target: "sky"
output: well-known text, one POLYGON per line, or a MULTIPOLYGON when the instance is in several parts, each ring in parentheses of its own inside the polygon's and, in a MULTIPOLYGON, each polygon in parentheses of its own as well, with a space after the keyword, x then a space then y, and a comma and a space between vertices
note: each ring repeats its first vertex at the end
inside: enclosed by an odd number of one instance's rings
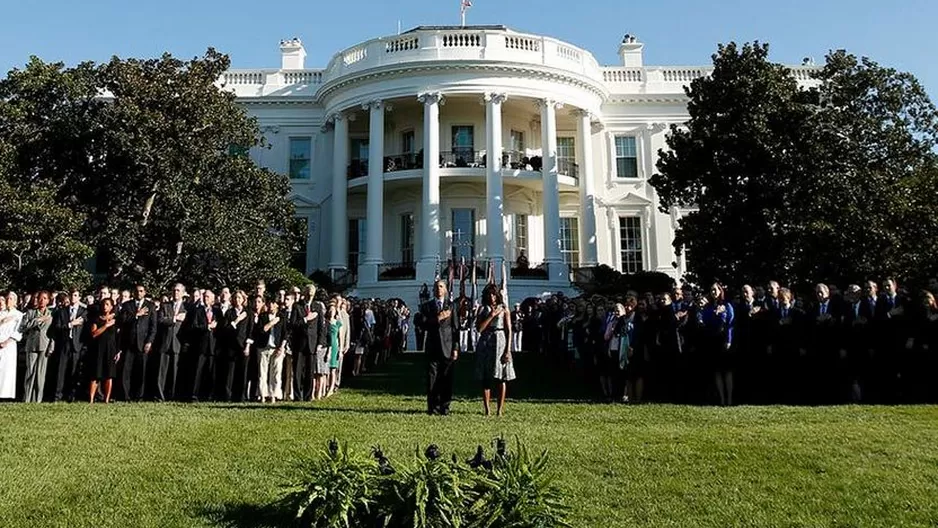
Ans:
MULTIPOLYGON (((503 24, 518 30, 556 37, 591 51, 601 64, 616 65, 618 45, 625 33, 636 35, 645 45, 645 65, 706 65, 719 42, 759 40, 770 43, 772 60, 797 65, 807 56, 821 63, 828 50, 843 49, 917 76, 934 101, 938 101, 938 40, 934 39, 938 20, 938 0, 717 0, 474 0, 467 17, 468 24, 503 24)), ((114 55, 125 57, 154 57, 166 52, 189 59, 212 47, 231 55, 233 68, 278 68, 280 39, 299 36, 307 49, 307 68, 325 67, 334 53, 370 38, 396 34, 399 22, 404 30, 420 25, 459 24, 459 0, 294 0, 290 1, 236 0, 0 0, 0 71, 25 65, 31 55, 72 65, 83 60, 105 61, 114 55)))

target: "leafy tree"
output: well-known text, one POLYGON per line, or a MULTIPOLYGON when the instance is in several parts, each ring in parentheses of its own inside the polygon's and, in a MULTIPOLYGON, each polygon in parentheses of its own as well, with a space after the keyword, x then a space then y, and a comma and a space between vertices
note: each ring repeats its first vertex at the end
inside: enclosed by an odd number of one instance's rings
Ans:
POLYGON ((0 284, 12 284, 25 289, 85 287, 90 283, 90 276, 83 266, 92 253, 91 248, 81 242, 78 236, 82 218, 73 214, 69 209, 58 204, 53 189, 13 180, 10 169, 13 148, 0 142, 0 204, 0 284))
POLYGON ((230 65, 227 57, 211 49, 202 57, 185 62, 168 55, 149 60, 114 58, 102 66, 85 63, 70 69, 33 58, 24 70, 14 70, 0 84, 0 129, 17 148, 14 170, 21 181, 52 189, 56 198, 82 218, 81 239, 107 257, 109 280, 123 282, 140 281, 154 288, 163 288, 175 279, 204 285, 245 284, 257 278, 276 279, 287 273, 289 256, 298 244, 300 227, 294 218, 287 177, 256 166, 248 157, 231 152, 233 145, 242 149, 264 145, 255 123, 236 102, 233 94, 220 90, 215 82, 230 65))
POLYGON ((756 43, 739 46, 733 43, 718 48, 712 76, 695 80, 687 90, 690 118, 685 127, 673 127, 651 182, 658 193, 663 212, 676 205, 698 208, 682 219, 674 245, 693 254, 688 278, 694 281, 729 280, 762 282, 774 278, 798 284, 821 280, 845 281, 894 273, 911 278, 922 277, 928 247, 934 248, 938 235, 934 220, 920 218, 938 205, 935 189, 935 149, 938 144, 938 113, 914 77, 841 52, 830 53, 813 89, 800 89, 787 67, 768 61, 768 45, 756 43))

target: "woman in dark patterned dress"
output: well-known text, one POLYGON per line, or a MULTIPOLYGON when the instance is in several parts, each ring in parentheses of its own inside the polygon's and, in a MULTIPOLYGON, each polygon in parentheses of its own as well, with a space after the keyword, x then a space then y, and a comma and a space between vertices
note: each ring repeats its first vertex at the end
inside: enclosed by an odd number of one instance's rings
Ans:
POLYGON ((504 304, 501 294, 493 284, 483 291, 483 301, 476 318, 476 328, 480 334, 476 350, 476 374, 483 387, 483 403, 485 415, 490 415, 491 390, 496 384, 499 388, 497 411, 498 416, 503 415, 507 390, 507 382, 516 378, 509 344, 511 340, 511 329, 510 312, 504 304))
POLYGON ((98 383, 103 382, 105 403, 109 403, 112 390, 112 382, 117 373, 116 365, 119 358, 119 351, 117 345, 117 334, 115 314, 113 312, 114 303, 111 299, 107 298, 102 301, 100 311, 97 318, 92 324, 91 336, 92 340, 91 353, 87 363, 89 370, 89 376, 91 380, 90 389, 90 403, 93 403, 98 389, 98 383))

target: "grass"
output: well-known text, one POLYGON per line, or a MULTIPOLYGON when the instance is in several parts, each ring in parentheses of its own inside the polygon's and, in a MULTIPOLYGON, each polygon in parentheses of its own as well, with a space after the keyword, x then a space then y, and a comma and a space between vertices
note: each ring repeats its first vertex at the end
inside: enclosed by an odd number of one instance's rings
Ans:
POLYGON ((533 448, 549 447, 560 485, 569 497, 575 526, 743 526, 868 527, 938 525, 938 407, 872 407, 850 406, 823 408, 761 407, 714 408, 656 405, 632 407, 579 403, 580 393, 563 382, 562 373, 537 367, 530 358, 519 358, 519 381, 511 388, 523 400, 510 402, 506 418, 483 418, 471 379, 471 363, 462 362, 453 416, 424 416, 422 363, 419 357, 404 357, 384 371, 370 374, 325 403, 263 407, 255 405, 57 404, 0 406, 0 527, 68 526, 257 527, 274 525, 283 520, 267 506, 295 476, 296 459, 318 453, 333 435, 362 451, 379 442, 393 458, 411 457, 416 447, 438 442, 447 456, 454 448, 467 460, 478 443, 489 445, 495 435, 518 436, 533 448))

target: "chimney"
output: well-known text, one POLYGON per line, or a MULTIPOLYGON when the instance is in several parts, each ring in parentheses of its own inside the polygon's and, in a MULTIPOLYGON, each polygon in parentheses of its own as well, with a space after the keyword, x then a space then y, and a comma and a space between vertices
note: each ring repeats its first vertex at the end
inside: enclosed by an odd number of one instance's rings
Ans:
POLYGON ((281 40, 280 45, 281 54, 282 58, 281 69, 286 70, 300 70, 304 69, 304 63, 306 55, 305 49, 300 39, 294 37, 293 39, 281 40))
POLYGON ((622 61, 623 66, 630 67, 643 67, 643 44, 637 40, 635 36, 630 34, 626 34, 623 39, 619 49, 619 55, 622 61))

